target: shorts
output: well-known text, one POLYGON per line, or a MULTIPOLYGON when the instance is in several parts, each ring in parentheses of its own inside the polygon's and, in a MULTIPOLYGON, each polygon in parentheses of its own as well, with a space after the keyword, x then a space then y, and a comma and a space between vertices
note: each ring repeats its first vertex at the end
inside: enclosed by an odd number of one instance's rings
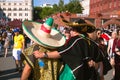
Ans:
POLYGON ((15 60, 21 60, 21 56, 20 56, 22 52, 22 50, 20 49, 13 49, 12 56, 13 56, 15 60))

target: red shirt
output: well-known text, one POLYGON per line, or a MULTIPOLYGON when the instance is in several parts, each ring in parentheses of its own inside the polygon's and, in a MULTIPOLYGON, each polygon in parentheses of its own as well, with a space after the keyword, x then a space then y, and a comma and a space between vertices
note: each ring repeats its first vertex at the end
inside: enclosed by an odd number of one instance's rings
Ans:
POLYGON ((112 50, 113 53, 115 53, 115 48, 117 48, 115 47, 120 48, 120 39, 116 38, 117 39, 114 39, 112 50))

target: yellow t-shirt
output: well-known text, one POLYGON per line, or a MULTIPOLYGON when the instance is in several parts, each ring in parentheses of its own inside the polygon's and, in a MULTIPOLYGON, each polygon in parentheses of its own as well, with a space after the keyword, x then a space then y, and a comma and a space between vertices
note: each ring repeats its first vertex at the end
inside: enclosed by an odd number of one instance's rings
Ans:
POLYGON ((24 40, 24 36, 21 34, 17 35, 19 36, 14 36, 14 49, 21 49, 23 46, 24 40))

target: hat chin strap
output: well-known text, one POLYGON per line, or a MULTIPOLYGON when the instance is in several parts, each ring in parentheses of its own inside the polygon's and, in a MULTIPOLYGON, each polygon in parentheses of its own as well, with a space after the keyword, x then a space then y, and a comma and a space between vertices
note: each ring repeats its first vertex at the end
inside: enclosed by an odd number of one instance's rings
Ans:
POLYGON ((49 30, 42 24, 41 28, 39 29, 41 30, 49 34, 50 34, 51 30, 49 30))

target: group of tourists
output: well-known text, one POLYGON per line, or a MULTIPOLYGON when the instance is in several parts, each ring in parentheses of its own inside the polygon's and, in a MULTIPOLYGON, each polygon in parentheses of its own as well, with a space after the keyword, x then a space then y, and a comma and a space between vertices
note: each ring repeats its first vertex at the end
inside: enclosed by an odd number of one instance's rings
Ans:
MULTIPOLYGON (((50 16, 44 23, 40 23, 31 21, 25 21, 22 23, 22 27, 23 31, 26 35, 28 37, 34 42, 32 45, 26 48, 24 46, 19 49, 15 49, 17 53, 20 49, 20 58, 16 64, 20 61, 20 63, 23 62, 24 66, 21 77, 21 80, 104 80, 104 75, 106 75, 108 71, 112 69, 114 66, 115 70, 113 72, 113 76, 114 80, 119 80, 114 73, 116 71, 115 62, 112 56, 110 55, 113 55, 113 52, 110 53, 111 47, 111 45, 108 50, 108 45, 105 44, 105 38, 101 36, 102 32, 102 30, 98 29, 93 25, 87 23, 84 19, 80 19, 73 22, 68 22, 64 24, 69 27, 64 28, 64 31, 62 32, 54 28, 53 29, 54 19, 50 16)), ((24 43, 24 39, 20 38, 24 43)), ((119 52, 119 47, 117 50, 118 54, 119 52)), ((113 50, 112 50, 115 54, 117 52, 113 50)), ((113 43, 114 45, 114 41, 113 39, 113 43)), ((13 51, 14 53, 14 48, 13 51)), ((15 48, 15 44, 14 47, 15 48)))
POLYGON ((7 57, 7 49, 12 47, 8 44, 10 44, 10 38, 12 38, 11 40, 11 44, 13 49, 12 51, 12 55, 15 61, 16 67, 16 71, 18 71, 22 72, 21 79, 22 80, 105 80, 104 77, 108 72, 109 70, 113 69, 113 79, 110 80, 120 80, 119 76, 120 76, 119 70, 120 66, 119 64, 120 62, 119 58, 120 56, 120 42, 119 38, 120 32, 119 28, 117 31, 112 31, 110 35, 111 36, 110 38, 106 37, 106 33, 101 30, 102 29, 98 29, 93 25, 89 24, 83 19, 79 19, 75 21, 71 22, 63 22, 65 23, 67 27, 64 27, 63 31, 61 32, 57 29, 53 27, 54 21, 53 17, 48 17, 44 23, 40 23, 32 21, 26 20, 28 21, 23 21, 22 25, 22 29, 15 28, 12 33, 8 31, 2 32, 3 35, 0 36, 5 36, 0 38, 1 42, 4 38, 5 43, 4 41, 5 54, 4 57, 7 57), (32 43, 28 48, 25 44, 30 40, 26 40, 26 37, 30 39, 32 43), (23 33, 19 32, 21 30, 23 33), (8 36, 14 36, 12 37, 8 38, 10 37, 8 36), (9 43, 7 44, 7 40, 9 43), (5 46, 6 45, 8 46, 6 47, 5 46))

